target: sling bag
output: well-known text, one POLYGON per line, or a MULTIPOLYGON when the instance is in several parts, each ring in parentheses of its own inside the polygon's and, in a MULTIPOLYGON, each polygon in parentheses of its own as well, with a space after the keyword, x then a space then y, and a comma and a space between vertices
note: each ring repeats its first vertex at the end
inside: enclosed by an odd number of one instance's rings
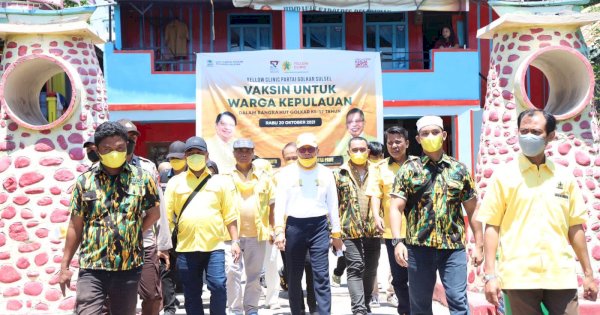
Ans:
POLYGON ((177 241, 178 229, 179 219, 182 215, 184 211, 187 207, 190 202, 195 196, 204 186, 211 177, 210 173, 194 190, 186 200, 182 207, 181 211, 178 217, 175 218, 175 225, 172 234, 172 243, 173 249, 177 249, 177 241))

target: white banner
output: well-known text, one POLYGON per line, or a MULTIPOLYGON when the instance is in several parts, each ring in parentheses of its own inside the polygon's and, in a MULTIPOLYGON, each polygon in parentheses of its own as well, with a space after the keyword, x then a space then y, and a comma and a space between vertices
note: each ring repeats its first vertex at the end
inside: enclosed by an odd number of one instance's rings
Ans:
POLYGON ((339 165, 345 156, 348 139, 359 135, 370 141, 382 139, 383 119, 383 107, 380 54, 376 52, 368 52, 306 49, 302 50, 269 50, 246 52, 212 53, 199 53, 197 59, 197 133, 208 141, 210 158, 227 168, 233 161, 230 146, 236 138, 251 138, 256 144, 255 152, 259 157, 269 159, 278 166, 282 148, 289 142, 294 142, 299 134, 305 132, 315 132, 319 141, 319 156, 329 158, 321 162, 332 165, 339 165), (222 112, 230 112, 238 123, 233 127, 233 119, 227 118, 219 124, 215 120, 222 112))
POLYGON ((424 11, 447 11, 451 12, 468 11, 468 0, 438 0, 434 1, 428 0, 358 0, 354 1, 342 0, 297 0, 293 1, 289 0, 233 0, 233 4, 237 7, 248 7, 257 10, 275 10, 298 11, 319 11, 342 12, 363 12, 370 11, 385 12, 424 11))

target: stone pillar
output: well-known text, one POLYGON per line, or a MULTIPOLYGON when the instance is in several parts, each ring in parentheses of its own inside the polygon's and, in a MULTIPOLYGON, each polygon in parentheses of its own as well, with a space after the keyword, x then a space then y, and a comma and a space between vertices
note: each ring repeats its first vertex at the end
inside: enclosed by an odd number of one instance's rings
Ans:
MULTIPOLYGON (((0 314, 46 313, 57 314, 72 311, 74 304, 75 277, 66 297, 62 296, 58 283, 58 275, 69 217, 69 205, 74 182, 78 174, 87 170, 89 166, 82 145, 86 138, 93 134, 96 126, 108 119, 105 84, 95 51, 94 44, 100 40, 90 32, 86 23, 64 23, 37 25, 0 25, 6 36, 4 58, 0 66, 1 75, 0 82, 0 198, 0 292, 3 297, 0 301, 0 314), (71 100, 62 116, 49 124, 40 111, 39 98, 41 88, 51 77, 65 71, 72 88, 71 100)), ((76 268, 78 264, 76 257, 70 264, 76 268)))

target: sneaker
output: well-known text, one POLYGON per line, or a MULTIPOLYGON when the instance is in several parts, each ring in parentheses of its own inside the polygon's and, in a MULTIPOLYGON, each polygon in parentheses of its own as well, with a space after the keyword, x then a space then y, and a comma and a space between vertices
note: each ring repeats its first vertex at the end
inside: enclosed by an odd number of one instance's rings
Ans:
POLYGON ((381 306, 379 301, 378 297, 373 296, 370 302, 370 307, 373 308, 379 308, 381 306))
POLYGON ((340 287, 341 283, 341 277, 336 275, 332 275, 332 279, 331 284, 332 287, 340 287))
POLYGON ((395 295, 391 295, 387 297, 387 302, 393 306, 393 307, 397 307, 398 305, 398 301, 396 296, 395 295))

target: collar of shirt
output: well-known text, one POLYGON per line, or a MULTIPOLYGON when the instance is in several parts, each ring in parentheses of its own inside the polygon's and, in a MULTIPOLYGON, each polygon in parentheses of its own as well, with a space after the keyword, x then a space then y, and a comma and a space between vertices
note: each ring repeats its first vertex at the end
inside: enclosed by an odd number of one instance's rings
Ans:
POLYGON ((252 166, 248 173, 248 175, 246 176, 240 171, 237 168, 237 167, 231 170, 231 175, 239 176, 238 177, 239 179, 245 181, 251 180, 253 178, 259 179, 259 170, 258 170, 253 166, 252 166))
POLYGON ((435 165, 436 164, 444 163, 448 165, 448 166, 452 165, 452 161, 449 156, 445 153, 443 153, 442 158, 437 162, 433 161, 430 157, 425 154, 421 157, 421 161, 423 165, 430 163, 435 165))
POLYGON ((210 170, 206 166, 204 169, 204 172, 198 177, 193 173, 191 169, 188 168, 185 172, 186 176, 186 179, 190 180, 194 180, 198 181, 198 180, 202 179, 208 175, 213 175, 210 170))
POLYGON ((369 168, 371 167, 371 163, 369 161, 365 162, 367 163, 367 170, 365 174, 364 179, 361 181, 357 180, 357 178, 355 178, 356 170, 353 166, 349 160, 342 165, 340 166, 340 170, 343 171, 347 172, 354 183, 360 186, 361 186, 360 183, 366 183, 366 180, 369 174, 369 168))
MULTIPOLYGON (((532 168, 537 171, 538 167, 535 164, 531 163, 527 157, 521 153, 520 153, 518 157, 518 162, 520 170, 522 173, 532 168)), ((545 163, 541 164, 539 168, 541 171, 543 167, 544 168, 547 169, 550 173, 554 173, 556 168, 555 164, 550 160, 546 157, 545 159, 545 163)))

